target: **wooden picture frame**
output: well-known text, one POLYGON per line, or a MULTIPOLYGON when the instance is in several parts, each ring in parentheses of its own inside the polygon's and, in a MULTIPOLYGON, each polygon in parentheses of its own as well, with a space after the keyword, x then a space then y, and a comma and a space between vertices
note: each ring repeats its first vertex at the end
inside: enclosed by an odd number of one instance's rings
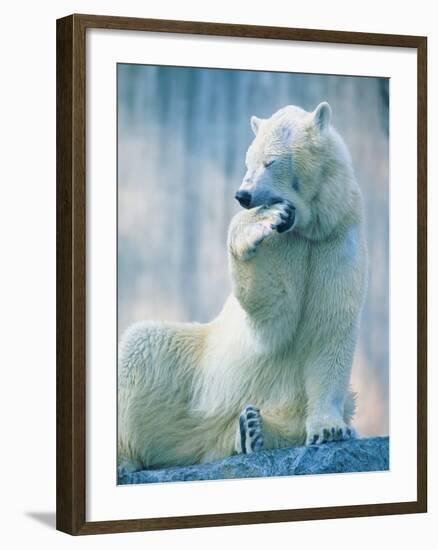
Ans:
POLYGON ((427 45, 426 37, 240 25, 85 15, 76 14, 57 20, 57 529, 73 535, 277 522, 427 512, 427 377, 426 373, 427 349, 427 45), (417 261, 418 285, 417 372, 417 499, 408 502, 249 512, 88 522, 86 518, 86 232, 86 157, 85 134, 86 123, 85 92, 86 59, 85 34, 89 28, 111 29, 166 33, 173 33, 343 44, 368 45, 415 49, 417 54, 417 167, 417 214, 418 218, 417 261))

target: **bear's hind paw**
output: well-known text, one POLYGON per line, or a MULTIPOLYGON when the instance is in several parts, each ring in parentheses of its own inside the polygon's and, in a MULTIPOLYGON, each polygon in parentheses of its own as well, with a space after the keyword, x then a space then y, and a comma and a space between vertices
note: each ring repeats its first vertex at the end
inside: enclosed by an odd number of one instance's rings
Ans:
POLYGON ((237 453, 248 454, 262 450, 264 446, 264 441, 262 431, 262 421, 259 409, 248 404, 243 410, 239 418, 239 424, 236 435, 236 440, 235 449, 237 453))

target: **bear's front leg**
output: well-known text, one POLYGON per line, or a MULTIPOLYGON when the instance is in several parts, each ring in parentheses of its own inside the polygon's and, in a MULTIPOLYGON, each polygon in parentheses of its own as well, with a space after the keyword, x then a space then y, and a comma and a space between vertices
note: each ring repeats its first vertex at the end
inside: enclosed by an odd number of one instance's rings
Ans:
POLYGON ((349 397, 349 382, 352 358, 352 352, 354 348, 353 339, 346 335, 342 345, 336 346, 336 350, 329 346, 319 355, 314 355, 305 368, 305 385, 307 396, 306 445, 310 445, 349 439, 356 436, 356 432, 349 424, 354 408, 346 405, 349 397))
POLYGON ((272 205, 268 207, 264 206, 242 211, 235 216, 230 226, 228 238, 228 247, 233 256, 243 261, 248 261, 254 256, 259 245, 267 238, 276 232, 282 233, 292 229, 295 218, 295 209, 291 203, 286 201, 272 205))

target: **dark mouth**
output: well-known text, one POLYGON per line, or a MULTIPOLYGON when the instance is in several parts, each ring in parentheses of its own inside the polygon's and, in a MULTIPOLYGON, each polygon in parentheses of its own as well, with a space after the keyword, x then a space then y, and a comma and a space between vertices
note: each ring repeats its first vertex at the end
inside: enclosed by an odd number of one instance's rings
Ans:
POLYGON ((264 202, 263 206, 264 206, 268 207, 273 205, 276 204, 285 202, 286 201, 279 196, 271 196, 264 202))
POLYGON ((241 207, 245 209, 249 209, 257 207, 269 207, 275 204, 285 202, 285 200, 279 196, 275 195, 271 195, 257 198, 254 201, 254 197, 243 195, 238 191, 235 196, 241 207))

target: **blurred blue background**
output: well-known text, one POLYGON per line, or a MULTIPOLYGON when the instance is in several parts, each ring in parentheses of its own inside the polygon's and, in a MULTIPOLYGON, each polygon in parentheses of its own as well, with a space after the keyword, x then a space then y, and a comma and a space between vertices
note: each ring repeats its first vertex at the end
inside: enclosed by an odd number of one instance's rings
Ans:
POLYGON ((266 117, 285 105, 294 104, 311 111, 322 101, 329 101, 333 111, 333 123, 344 138, 350 150, 365 201, 370 262, 369 287, 353 369, 352 384, 358 395, 358 408, 354 423, 362 435, 382 435, 388 433, 389 289, 389 154, 388 133, 389 111, 389 81, 383 78, 299 74, 118 64, 118 322, 119 334, 133 322, 144 319, 207 322, 218 313, 230 291, 226 249, 227 229, 231 218, 239 207, 233 196, 243 178, 245 153, 253 137, 249 123, 251 115, 266 117))

